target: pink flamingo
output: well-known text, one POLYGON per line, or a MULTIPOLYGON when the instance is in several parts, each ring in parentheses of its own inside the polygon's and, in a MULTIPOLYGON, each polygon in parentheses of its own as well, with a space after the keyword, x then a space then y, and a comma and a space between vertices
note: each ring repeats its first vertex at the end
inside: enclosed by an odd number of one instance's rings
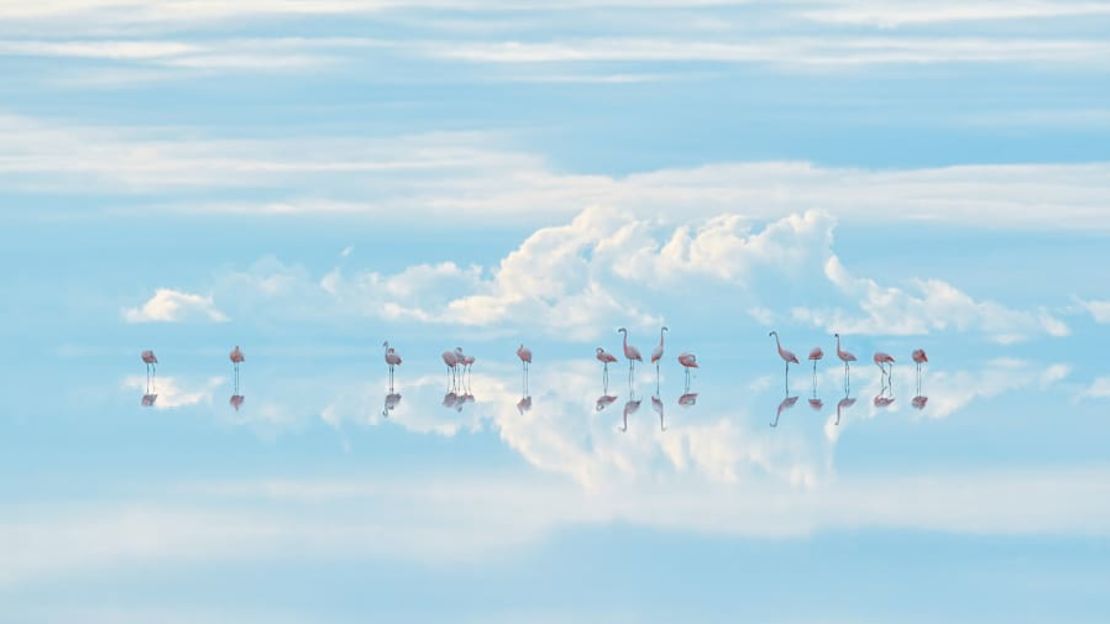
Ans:
POLYGON ((789 364, 792 363, 798 364, 799 360, 794 353, 788 350, 784 349, 781 345, 777 331, 771 331, 768 336, 774 336, 776 340, 776 345, 779 356, 785 361, 785 375, 787 394, 789 391, 789 385, 788 381, 789 373, 789 364))
POLYGON ((679 405, 685 408, 691 407, 695 405, 697 400, 698 394, 696 393, 691 393, 687 392, 679 397, 678 402, 679 405))
POLYGON ((395 367, 402 364, 402 359, 399 353, 392 347, 390 345, 388 341, 384 341, 382 345, 384 349, 384 359, 388 367, 389 379, 389 387, 391 391, 394 386, 394 373, 395 367))
POLYGON ((884 386, 890 382, 890 378, 895 360, 891 355, 881 351, 874 353, 873 360, 880 369, 883 377, 885 378, 884 382, 884 386))
POLYGON ((156 377, 156 367, 158 360, 156 356, 152 350, 144 350, 141 354, 141 359, 146 366, 147 380, 148 387, 151 384, 152 372, 155 379, 156 377))
POLYGON ((455 383, 455 376, 457 368, 459 364, 459 354, 461 351, 461 347, 454 351, 452 350, 443 351, 442 358, 448 370, 449 376, 449 387, 454 387, 455 383))
POLYGON ((526 396, 528 393, 528 373, 530 365, 532 361, 532 351, 526 347, 521 343, 516 351, 516 355, 522 361, 522 385, 526 396))
POLYGON ((596 348, 595 356, 597 360, 603 363, 603 384, 607 389, 608 379, 608 365, 611 363, 615 363, 619 360, 615 356, 607 352, 600 346, 596 348))
POLYGON ((824 351, 819 347, 814 347, 810 352, 807 359, 813 363, 813 381, 814 389, 816 389, 816 371, 817 363, 824 358, 824 351))
POLYGON ((233 363, 234 377, 234 386, 235 394, 237 395, 239 391, 239 382, 240 364, 245 361, 245 356, 237 344, 229 354, 229 360, 233 363))
POLYGON ((639 350, 635 347, 628 344, 628 333, 627 329, 622 327, 617 332, 623 334, 623 351, 625 356, 629 362, 629 384, 631 385, 633 377, 634 367, 634 363, 638 361, 642 362, 642 357, 639 350))
POLYGON ((920 395, 921 393, 922 366, 928 363, 928 358, 925 351, 919 348, 914 350, 911 356, 916 365, 917 394, 920 395))
POLYGON ((820 398, 813 397, 808 400, 810 407, 815 411, 820 411, 823 407, 823 402, 820 398))
POLYGON ((918 410, 923 410, 926 406, 928 400, 927 396, 918 395, 914 397, 911 402, 913 407, 918 410))
POLYGON ((236 411, 238 412, 245 400, 245 397, 237 393, 229 398, 229 405, 236 411))
POLYGON ((664 352, 664 336, 665 332, 669 331, 668 327, 663 326, 660 331, 660 337, 659 342, 653 351, 651 357, 651 363, 655 364, 657 373, 657 380, 659 376, 660 360, 662 359, 664 352))
POLYGON ((141 401, 141 405, 144 407, 153 407, 157 399, 158 395, 156 394, 147 393, 142 396, 141 401))
POLYGON ((700 368, 694 353, 684 352, 679 355, 677 359, 681 366, 683 366, 685 373, 685 387, 687 391, 689 390, 691 369, 700 368))
POLYGON ((844 363, 845 369, 845 387, 846 389, 850 387, 850 362, 858 361, 855 355, 849 352, 845 351, 841 348, 841 339, 839 333, 834 334, 836 341, 836 352, 839 359, 844 363))

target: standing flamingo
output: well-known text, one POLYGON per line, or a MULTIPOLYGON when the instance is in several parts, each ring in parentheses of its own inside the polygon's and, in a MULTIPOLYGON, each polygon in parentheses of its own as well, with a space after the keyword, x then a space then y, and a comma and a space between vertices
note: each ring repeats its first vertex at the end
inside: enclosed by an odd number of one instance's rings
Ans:
POLYGON ((781 345, 777 331, 771 331, 768 336, 774 336, 776 340, 776 345, 779 356, 785 361, 785 379, 787 394, 789 391, 789 384, 788 380, 789 374, 789 364, 792 363, 798 364, 799 361, 793 352, 784 349, 781 345))
POLYGON ((634 363, 638 361, 642 362, 642 357, 639 350, 635 347, 628 344, 628 333, 627 329, 622 327, 617 332, 623 334, 623 351, 625 356, 629 362, 629 383, 631 386, 634 370, 634 363))
POLYGON ((916 384, 917 394, 920 395, 921 393, 922 366, 928 363, 928 358, 925 351, 919 348, 914 350, 911 356, 916 365, 916 384))
POLYGON ((600 346, 596 348, 596 359, 603 363, 603 384, 606 389, 608 385, 608 365, 611 363, 615 363, 619 360, 615 356, 607 352, 600 346))
POLYGON ((146 366, 148 393, 151 386, 152 373, 153 373, 153 377, 156 381, 156 367, 158 360, 156 356, 152 350, 143 350, 140 357, 146 366))
POLYGON ((881 378, 884 387, 890 382, 890 378, 895 360, 892 356, 884 352, 879 351, 874 354, 873 359, 876 365, 880 368, 882 377, 881 378))
POLYGON ((461 352, 461 348, 456 351, 450 350, 442 352, 442 358, 448 370, 449 376, 449 388, 455 388, 455 379, 457 368, 459 364, 459 359, 458 352, 461 352))
POLYGON ((691 369, 699 367, 695 354, 687 352, 683 352, 677 358, 678 362, 683 366, 685 373, 685 388, 688 393, 689 390, 691 369))
POLYGON ((236 396, 239 391, 240 368, 240 364, 245 361, 245 356, 237 344, 229 354, 229 360, 233 363, 234 379, 233 383, 236 396))
POLYGON ((532 361, 532 351, 526 347, 521 343, 516 351, 516 354, 522 363, 522 378, 524 391, 527 396, 528 393, 528 373, 530 365, 532 361))
POLYGON ((384 341, 382 345, 384 349, 384 359, 388 367, 389 379, 389 388, 391 392, 394 385, 394 368, 402 363, 402 358, 393 347, 391 347, 388 341, 384 341))
POLYGON ((841 338, 839 332, 833 335, 836 339, 836 352, 839 359, 844 363, 845 369, 845 387, 846 389, 850 387, 850 362, 853 362, 857 360, 856 356, 849 352, 842 350, 841 345, 841 338))
POLYGON ((659 376, 660 360, 662 359, 664 352, 664 336, 665 332, 669 331, 668 327, 663 326, 660 331, 660 337, 659 342, 653 351, 651 357, 651 362, 656 365, 657 380, 659 376))
POLYGON ((817 363, 823 359, 824 353, 820 347, 814 347, 810 352, 807 359, 813 363, 813 381, 814 391, 816 391, 816 380, 817 378, 816 373, 817 363))

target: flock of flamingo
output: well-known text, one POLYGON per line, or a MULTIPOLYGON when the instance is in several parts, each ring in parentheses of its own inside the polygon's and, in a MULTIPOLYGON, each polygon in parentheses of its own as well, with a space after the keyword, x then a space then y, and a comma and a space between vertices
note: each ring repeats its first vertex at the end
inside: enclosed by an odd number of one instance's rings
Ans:
MULTIPOLYGON (((447 369, 448 387, 442 406, 460 411, 475 400, 470 390, 470 379, 476 358, 457 347, 443 352, 441 358, 447 369)), ((639 409, 642 400, 636 398, 633 383, 636 363, 644 361, 639 349, 629 343, 628 330, 622 327, 616 331, 622 335, 622 349, 629 366, 629 398, 624 407, 622 431, 627 431, 627 418, 639 409)), ((895 360, 890 354, 880 351, 871 358, 880 370, 881 392, 873 400, 875 407, 887 407, 894 402, 891 377, 895 360)), ((381 415, 386 417, 396 408, 402 397, 394 388, 395 370, 403 361, 399 352, 386 341, 382 345, 388 372, 388 390, 381 415)), ((779 357, 784 361, 785 399, 779 404, 772 427, 776 426, 783 411, 793 407, 799 397, 789 395, 789 373, 791 364, 800 364, 798 357, 791 351, 783 347, 777 331, 771 331, 779 357)), ((665 337, 669 329, 665 326, 660 328, 659 341, 649 357, 656 370, 656 390, 651 399, 653 408, 660 417, 660 429, 665 431, 664 409, 659 390, 660 369, 665 350, 665 337)), ((836 333, 836 356, 844 363, 844 398, 838 402, 836 423, 839 424, 841 411, 853 405, 856 399, 850 397, 850 364, 857 361, 856 355, 843 349, 840 334, 836 333)), ((521 414, 531 409, 532 403, 528 381, 533 352, 522 343, 516 350, 516 356, 520 360, 522 396, 516 407, 521 414)), ((603 395, 594 404, 599 413, 618 399, 608 393, 609 365, 619 362, 617 357, 600 346, 595 349, 595 359, 602 364, 603 395)), ((142 405, 149 407, 157 401, 156 382, 158 359, 152 350, 143 350, 140 357, 146 366, 146 389, 142 398, 142 405)), ((676 358, 686 374, 684 392, 678 399, 680 407, 690 407, 696 404, 698 394, 690 392, 691 372, 700 367, 696 355, 690 352, 682 352, 676 358)), ((228 355, 233 367, 233 394, 228 403, 237 411, 246 399, 240 392, 240 365, 247 359, 237 344, 228 355)), ((913 408, 924 409, 928 398, 921 393, 922 367, 929 362, 924 349, 915 349, 910 357, 916 365, 916 382, 917 394, 912 401, 913 408)), ((814 410, 820 410, 824 404, 817 396, 817 365, 826 356, 820 347, 813 347, 807 358, 813 365, 813 393, 808 402, 814 410)))

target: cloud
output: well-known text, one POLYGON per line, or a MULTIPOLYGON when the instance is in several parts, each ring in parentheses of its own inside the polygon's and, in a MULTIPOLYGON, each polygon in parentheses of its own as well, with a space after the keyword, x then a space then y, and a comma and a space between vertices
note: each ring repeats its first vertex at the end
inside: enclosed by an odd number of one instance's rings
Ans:
POLYGON ((228 316, 216 308, 212 296, 204 296, 165 288, 155 290, 154 295, 141 306, 123 309, 124 320, 129 323, 168 322, 179 322, 201 320, 212 322, 224 322, 228 320, 228 316))
POLYGON ((154 394, 158 396, 152 406, 157 409, 171 409, 202 404, 208 405, 212 403, 214 391, 226 382, 221 377, 212 377, 199 382, 189 382, 173 377, 157 377, 150 386, 144 376, 127 376, 122 383, 122 388, 133 391, 140 391, 144 394, 154 394))
POLYGON ((1104 376, 1095 379, 1088 388, 1082 392, 1082 397, 1098 399, 1110 398, 1110 376, 1104 376))
POLYGON ((990 335, 999 342, 1008 343, 1023 339, 1031 335, 1067 336, 1071 333, 1067 325, 1046 311, 1030 312, 1013 310, 993 302, 976 300, 948 283, 933 279, 916 279, 912 281, 913 293, 897 287, 883 287, 872 279, 854 277, 834 255, 825 262, 825 275, 842 293, 858 301, 859 314, 839 309, 815 309, 796 307, 791 311, 796 321, 847 334, 856 333, 898 335, 918 335, 947 330, 965 331, 977 330, 990 335))
POLYGON ((798 15, 807 19, 832 24, 865 25, 884 27, 911 26, 976 21, 980 22, 1008 20, 1045 20, 1049 18, 1094 17, 1110 15, 1110 7, 1100 2, 1060 0, 1041 1, 987 2, 975 0, 958 2, 942 1, 925 4, 901 1, 889 2, 829 2, 819 8, 798 10, 798 15))
POLYGON ((1090 300, 1092 301, 1080 301, 1080 305, 1088 311, 1096 322, 1102 324, 1110 324, 1110 301, 1090 300))
POLYGON ((0 113, 0 178, 11 192, 66 192, 73 188, 102 199, 125 195, 139 200, 96 202, 93 208, 119 215, 173 214, 197 218, 212 214, 371 217, 387 222, 405 218, 433 218, 446 225, 549 225, 571 219, 587 205, 607 206, 651 219, 683 214, 702 219, 738 212, 753 220, 771 220, 818 208, 842 222, 919 224, 924 223, 996 228, 1110 231, 1110 214, 1103 208, 1110 195, 1110 164, 972 165, 902 170, 877 170, 820 166, 803 162, 721 162, 613 176, 555 171, 538 154, 505 148, 506 137, 490 133, 456 132, 392 136, 244 138, 206 138, 184 128, 98 127, 0 113), (265 191, 265 200, 228 200, 227 189, 265 191), (178 202, 164 200, 166 191, 189 191, 190 198, 178 202))
POLYGON ((246 271, 225 274, 212 287, 218 302, 226 297, 237 316, 280 314, 288 318, 375 317, 390 321, 488 328, 503 332, 532 331, 577 341, 591 340, 620 326, 652 328, 666 318, 697 322, 698 314, 733 315, 765 324, 772 318, 788 318, 797 324, 850 334, 920 335, 938 332, 980 333, 1004 343, 1039 335, 1066 336, 1070 329, 1046 310, 1026 311, 976 299, 947 282, 934 279, 911 279, 908 286, 887 286, 851 274, 834 253, 835 219, 823 211, 810 211, 774 220, 759 227, 740 213, 675 221, 637 216, 630 211, 595 206, 582 211, 567 224, 538 228, 494 267, 460 266, 451 261, 413 265, 393 274, 336 267, 317 280, 304 269, 267 258, 246 271), (820 304, 798 306, 799 300, 820 304))

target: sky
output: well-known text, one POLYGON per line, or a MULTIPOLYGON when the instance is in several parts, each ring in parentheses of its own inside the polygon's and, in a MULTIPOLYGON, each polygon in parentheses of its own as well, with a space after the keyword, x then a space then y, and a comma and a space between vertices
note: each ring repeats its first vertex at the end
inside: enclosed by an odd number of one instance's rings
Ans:
POLYGON ((673 0, 537 1, 66 0, 48 3, 0 2, 0 356, 0 622, 672 622, 1104 622, 1110 612, 1110 364, 1110 281, 1110 4, 1076 0, 902 2, 673 0), (628 369, 618 327, 648 359, 666 325, 663 360, 628 369), (477 359, 469 375, 453 380, 440 355, 459 346, 477 359), (381 345, 387 339, 403 358, 391 387, 381 345), (237 387, 228 353, 237 344, 246 353, 237 387), (526 378, 514 353, 524 343, 535 353, 526 378), (802 362, 784 367, 771 330, 802 362), (888 378, 871 361, 879 350, 896 358, 888 378), (833 334, 859 359, 845 372, 833 334), (700 366, 687 377, 676 356, 694 352, 700 366), (149 348, 160 360, 152 376, 138 355, 149 348), (594 349, 617 355, 606 377, 594 349), (929 354, 920 374, 909 356, 919 347, 929 354))

